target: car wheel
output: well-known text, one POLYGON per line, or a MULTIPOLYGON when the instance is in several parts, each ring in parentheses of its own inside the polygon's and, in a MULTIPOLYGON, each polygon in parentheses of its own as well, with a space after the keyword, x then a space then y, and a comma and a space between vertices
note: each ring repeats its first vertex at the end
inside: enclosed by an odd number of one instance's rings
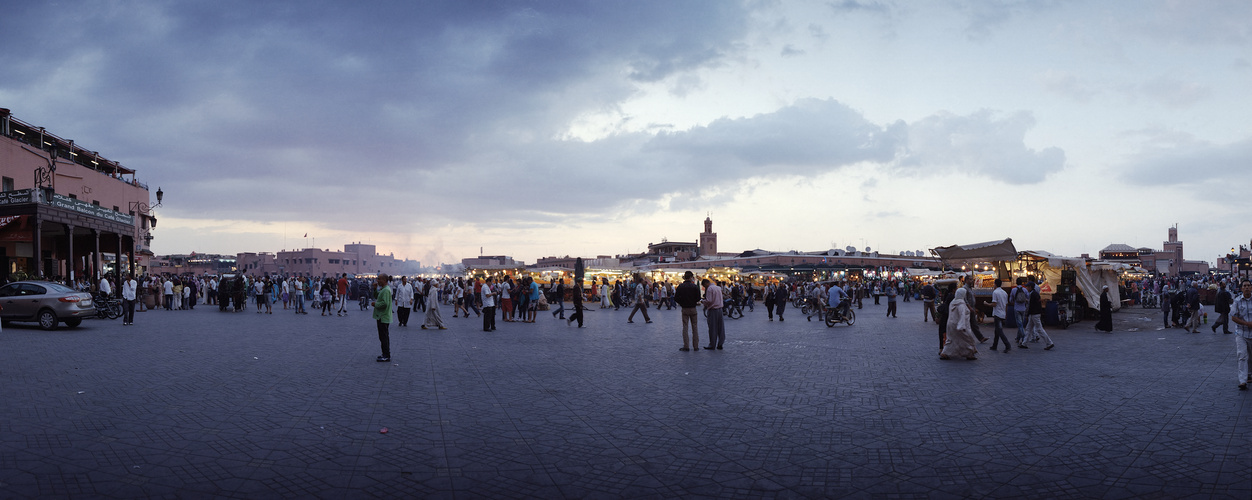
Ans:
POLYGON ((38 314, 38 322, 41 329, 48 330, 55 330, 57 326, 58 320, 56 315, 53 311, 45 309, 38 314))
POLYGON ((79 326, 83 320, 80 318, 72 318, 64 321, 64 324, 68 327, 73 328, 79 326))

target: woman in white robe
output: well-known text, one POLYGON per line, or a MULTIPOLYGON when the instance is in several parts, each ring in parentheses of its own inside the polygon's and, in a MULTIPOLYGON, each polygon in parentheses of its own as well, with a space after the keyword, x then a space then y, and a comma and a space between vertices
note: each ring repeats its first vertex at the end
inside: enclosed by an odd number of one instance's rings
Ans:
POLYGON ((420 327, 423 329, 432 329, 447 330, 446 326, 443 322, 439 308, 439 303, 437 297, 438 286, 432 284, 428 281, 425 287, 424 297, 426 308, 425 323, 420 327))
POLYGON ((971 318, 971 313, 965 299, 969 291, 965 288, 959 288, 956 292, 955 298, 950 302, 947 326, 947 334, 943 349, 940 354, 940 359, 950 359, 954 357, 964 357, 970 360, 976 359, 976 340, 972 332, 970 324, 971 318))

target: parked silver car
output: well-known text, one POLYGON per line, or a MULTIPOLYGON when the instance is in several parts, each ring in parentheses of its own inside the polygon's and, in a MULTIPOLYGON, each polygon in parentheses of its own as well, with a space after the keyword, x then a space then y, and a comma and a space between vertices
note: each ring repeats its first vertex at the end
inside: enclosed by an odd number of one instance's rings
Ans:
POLYGON ((7 323, 13 321, 27 321, 38 322, 40 327, 46 330, 54 330, 60 321, 69 327, 78 327, 85 317, 94 317, 97 313, 91 295, 56 283, 41 281, 20 281, 7 284, 0 288, 0 321, 7 323))

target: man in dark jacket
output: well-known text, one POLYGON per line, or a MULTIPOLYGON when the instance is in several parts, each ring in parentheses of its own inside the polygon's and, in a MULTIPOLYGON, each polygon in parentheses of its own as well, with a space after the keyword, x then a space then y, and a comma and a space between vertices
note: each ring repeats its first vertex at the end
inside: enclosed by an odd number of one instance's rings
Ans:
POLYGON ((1215 299, 1214 311, 1220 315, 1212 327, 1212 331, 1215 333, 1218 326, 1223 326, 1223 334, 1231 334, 1229 327, 1229 315, 1233 298, 1231 294, 1228 290, 1225 282, 1223 281, 1215 299))
POLYGON ((576 320, 579 324, 579 328, 583 328, 583 284, 582 280, 576 279, 574 283, 573 291, 571 295, 573 306, 573 312, 567 320, 567 325, 576 320))
POLYGON ((1194 282, 1191 286, 1187 288, 1186 300, 1188 315, 1188 320, 1184 328, 1194 333, 1198 333, 1198 329, 1201 323, 1201 318, 1200 309, 1201 305, 1198 287, 1198 282, 1194 282))
POLYGON ((701 297, 700 287, 694 282, 694 275, 690 270, 684 273, 684 282, 676 288, 674 299, 681 309, 682 335, 683 345, 680 351, 690 351, 693 346, 697 352, 699 348, 697 320, 698 314, 697 307, 700 303, 701 297), (690 343, 689 345, 688 324, 691 329, 690 343))
POLYGON ((783 314, 790 296, 790 290, 788 285, 780 283, 775 292, 775 308, 777 316, 780 322, 784 321, 783 314))

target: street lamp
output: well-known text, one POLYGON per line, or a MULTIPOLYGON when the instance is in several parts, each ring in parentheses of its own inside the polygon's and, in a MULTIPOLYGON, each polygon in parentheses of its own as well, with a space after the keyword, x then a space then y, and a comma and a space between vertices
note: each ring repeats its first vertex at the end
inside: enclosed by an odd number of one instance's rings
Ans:
MULTIPOLYGON (((54 182, 56 170, 57 153, 56 148, 52 148, 49 152, 49 156, 45 159, 47 163, 47 168, 41 167, 36 169, 34 173, 36 187, 43 196, 45 202, 49 204, 53 202, 54 188, 54 182)), ((42 136, 40 140, 42 144, 42 136)))
POLYGON ((146 200, 134 201, 128 203, 128 210, 134 215, 138 215, 144 219, 147 223, 143 228, 143 238, 146 247, 150 247, 151 241, 153 238, 148 228, 155 229, 157 222, 157 218, 151 214, 151 210, 161 206, 163 201, 163 192, 159 186, 156 193, 157 203, 150 206, 146 200))

